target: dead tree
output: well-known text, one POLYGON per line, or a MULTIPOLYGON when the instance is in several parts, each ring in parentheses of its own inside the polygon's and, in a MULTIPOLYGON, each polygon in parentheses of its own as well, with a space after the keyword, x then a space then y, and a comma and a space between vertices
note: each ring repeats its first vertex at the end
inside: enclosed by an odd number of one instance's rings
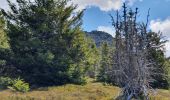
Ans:
MULTIPOLYGON (((116 81, 117 85, 118 85, 123 88, 121 98, 121 100, 130 100, 133 98, 138 99, 142 97, 143 97, 144 100, 148 100, 148 93, 150 86, 149 84, 152 80, 150 70, 151 67, 147 67, 152 65, 153 63, 152 61, 148 61, 147 59, 148 51, 146 45, 147 47, 147 24, 140 23, 137 23, 137 21, 138 7, 133 13, 132 9, 128 10, 125 4, 124 3, 123 10, 123 16, 120 15, 118 11, 117 10, 116 21, 112 16, 113 25, 116 31, 115 41, 116 48, 115 46, 114 66, 111 72, 114 79, 115 77, 116 81)), ((149 12, 147 18, 147 23, 148 23, 149 12)))

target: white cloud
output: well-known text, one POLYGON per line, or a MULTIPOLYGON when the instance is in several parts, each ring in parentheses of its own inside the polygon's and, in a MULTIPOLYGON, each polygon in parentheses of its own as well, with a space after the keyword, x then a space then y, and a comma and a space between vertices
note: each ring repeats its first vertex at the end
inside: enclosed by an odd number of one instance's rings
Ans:
POLYGON ((96 29, 99 31, 107 32, 108 33, 114 37, 115 35, 115 31, 113 27, 109 26, 100 26, 96 29))
POLYGON ((164 20, 156 19, 158 20, 151 20, 150 25, 151 30, 155 32, 158 32, 159 31, 163 33, 163 35, 167 36, 165 37, 170 37, 170 18, 168 18, 164 20))
POLYGON ((122 6, 124 2, 126 2, 130 5, 132 6, 136 1, 140 1, 140 2, 144 0, 72 0, 73 4, 77 4, 78 6, 78 10, 80 10, 94 6, 97 7, 101 8, 99 9, 103 11, 104 11, 119 10, 122 6))
POLYGON ((155 32, 160 32, 158 31, 162 32, 163 36, 166 36, 166 39, 169 40, 169 43, 168 41, 165 45, 166 49, 166 56, 170 56, 170 23, 170 18, 168 18, 164 20, 156 19, 158 20, 151 20, 150 25, 150 29, 155 32))
MULTIPOLYGON (((0 3, 0 8, 7 9, 8 7, 8 2, 7 4, 6 0, 1 0, 0 3)), ((12 1, 13 1, 14 0, 12 0, 12 1)))
MULTIPOLYGON (((168 42, 165 44, 166 50, 166 56, 169 57, 170 55, 170 42, 168 42)), ((170 37, 168 40, 170 41, 170 37)))

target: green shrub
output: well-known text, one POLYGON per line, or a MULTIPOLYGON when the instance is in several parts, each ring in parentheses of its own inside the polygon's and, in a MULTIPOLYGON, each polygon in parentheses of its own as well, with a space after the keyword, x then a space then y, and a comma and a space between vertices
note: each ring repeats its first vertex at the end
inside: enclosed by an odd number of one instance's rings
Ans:
POLYGON ((167 60, 165 63, 165 67, 167 74, 166 81, 167 79, 169 86, 169 90, 170 88, 170 60, 167 60))
POLYGON ((10 89, 14 91, 24 92, 28 92, 30 90, 29 85, 29 84, 23 81, 23 80, 19 78, 14 80, 13 79, 12 85, 8 87, 10 89))
POLYGON ((8 86, 12 85, 12 79, 8 77, 0 77, 0 89, 7 89, 8 86))

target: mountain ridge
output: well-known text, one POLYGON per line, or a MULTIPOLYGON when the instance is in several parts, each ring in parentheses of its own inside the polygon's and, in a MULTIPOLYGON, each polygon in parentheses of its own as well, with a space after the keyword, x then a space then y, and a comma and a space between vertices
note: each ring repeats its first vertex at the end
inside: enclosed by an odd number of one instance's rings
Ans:
POLYGON ((108 33, 103 31, 92 30, 94 31, 89 32, 85 31, 87 37, 89 37, 93 39, 97 47, 98 47, 104 42, 106 42, 110 45, 114 44, 113 43, 114 38, 112 37, 113 36, 108 33))

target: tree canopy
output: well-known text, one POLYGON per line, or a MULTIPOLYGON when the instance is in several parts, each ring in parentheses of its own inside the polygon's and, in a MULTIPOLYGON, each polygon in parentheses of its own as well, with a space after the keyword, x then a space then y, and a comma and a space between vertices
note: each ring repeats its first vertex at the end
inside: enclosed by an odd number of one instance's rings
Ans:
POLYGON ((7 12, 3 9, 2 12, 5 17, 7 21, 7 36, 9 37, 10 51, 10 56, 5 59, 7 62, 7 66, 11 66, 15 67, 15 71, 17 71, 17 76, 19 76, 31 84, 40 85, 44 86, 45 85, 53 85, 69 83, 80 83, 84 82, 85 73, 90 63, 89 56, 90 50, 89 43, 83 32, 80 27, 82 23, 81 18, 83 14, 83 11, 77 12, 77 13, 73 11, 77 8, 74 5, 66 6, 68 1, 66 0, 36 0, 33 2, 25 0, 17 0, 17 5, 12 3, 8 0, 8 3, 10 8, 10 12, 7 12))

